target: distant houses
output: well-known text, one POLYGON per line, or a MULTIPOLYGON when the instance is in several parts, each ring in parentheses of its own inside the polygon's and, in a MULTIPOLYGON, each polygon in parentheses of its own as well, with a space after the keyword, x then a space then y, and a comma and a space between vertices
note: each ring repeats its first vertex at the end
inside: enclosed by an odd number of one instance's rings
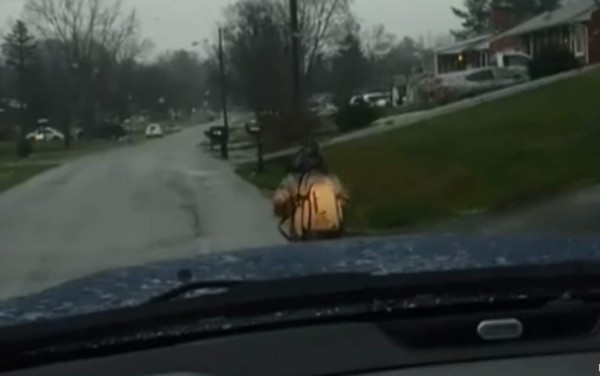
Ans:
POLYGON ((545 47, 551 45, 558 45, 570 50, 583 64, 600 63, 600 8, 597 0, 566 0, 562 6, 550 12, 546 12, 519 24, 513 24, 509 9, 497 5, 492 11, 492 31, 488 33, 441 48, 435 51, 434 68, 435 74, 440 74, 487 66, 491 65, 496 54, 505 51, 518 51, 534 57, 545 47))

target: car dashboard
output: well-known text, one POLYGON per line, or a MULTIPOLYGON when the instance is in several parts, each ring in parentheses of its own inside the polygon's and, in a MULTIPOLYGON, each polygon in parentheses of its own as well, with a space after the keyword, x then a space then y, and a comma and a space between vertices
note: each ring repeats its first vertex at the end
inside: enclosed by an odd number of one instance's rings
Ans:
MULTIPOLYGON (((403 324, 396 321, 383 324, 360 322, 347 322, 244 333, 137 351, 82 359, 5 373, 10 376, 181 376, 204 375, 227 376, 256 375, 352 375, 395 376, 469 375, 486 376, 515 375, 538 376, 590 375, 595 373, 600 361, 600 342, 596 329, 584 335, 560 336, 556 338, 492 343, 470 343, 467 339, 463 345, 446 345, 434 338, 419 342, 406 341, 394 334, 403 324)), ((431 329, 436 323, 423 322, 431 329)), ((434 331, 419 333, 425 335, 433 335, 434 331)), ((412 327, 418 328, 420 324, 412 323, 412 327)))

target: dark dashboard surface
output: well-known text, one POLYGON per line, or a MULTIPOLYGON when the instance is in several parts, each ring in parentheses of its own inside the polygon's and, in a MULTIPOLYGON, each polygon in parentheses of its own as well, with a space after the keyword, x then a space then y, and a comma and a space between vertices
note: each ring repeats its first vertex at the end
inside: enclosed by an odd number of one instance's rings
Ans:
POLYGON ((335 375, 358 374, 418 376, 425 375, 491 375, 564 376, 591 375, 598 372, 600 341, 597 334, 539 341, 518 341, 459 346, 423 347, 407 346, 390 335, 380 325, 355 322, 241 334, 199 341, 180 345, 100 358, 82 360, 19 371, 4 374, 12 376, 45 376, 49 375, 72 376, 108 376, 215 375, 220 376, 263 375, 335 375))

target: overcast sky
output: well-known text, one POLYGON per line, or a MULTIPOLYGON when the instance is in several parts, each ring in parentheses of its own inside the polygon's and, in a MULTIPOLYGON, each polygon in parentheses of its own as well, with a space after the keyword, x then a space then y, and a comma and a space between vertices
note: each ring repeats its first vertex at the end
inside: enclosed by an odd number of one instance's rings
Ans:
MULTIPOLYGON (((206 38, 211 38, 214 33, 216 24, 221 18, 224 7, 235 0, 124 0, 127 6, 137 7, 142 23, 144 35, 155 42, 157 51, 181 48, 189 48, 192 42, 206 38)), ((461 4, 463 0, 354 0, 354 12, 365 27, 379 23, 384 24, 388 30, 400 36, 423 37, 425 43, 436 35, 457 27, 459 23, 450 11, 450 6, 461 4)), ((7 20, 17 18, 20 14, 24 0, 0 0, 0 30, 5 32, 7 20)))

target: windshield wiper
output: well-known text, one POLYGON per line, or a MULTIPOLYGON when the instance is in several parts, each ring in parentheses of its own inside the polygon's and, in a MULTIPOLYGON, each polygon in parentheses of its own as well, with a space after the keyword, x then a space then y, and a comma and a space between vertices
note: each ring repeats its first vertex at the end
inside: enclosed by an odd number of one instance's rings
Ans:
MULTIPOLYGON (((265 283, 270 286, 274 281, 256 279, 246 280, 233 280, 193 281, 193 277, 192 272, 188 269, 183 269, 178 272, 177 277, 180 282, 179 286, 158 295, 147 300, 144 304, 151 304, 167 302, 178 298, 182 298, 189 294, 196 297, 193 293, 202 290, 219 290, 218 293, 222 293, 229 292, 232 287, 241 286, 260 285, 265 283)), ((311 276, 287 279, 290 280, 306 281, 310 280, 313 284, 317 281, 321 283, 329 283, 343 281, 355 281, 373 278, 371 275, 360 273, 338 273, 340 274, 311 276)), ((206 294, 197 294, 201 296, 211 295, 211 293, 206 294)))
POLYGON ((170 301, 179 297, 183 297, 188 294, 196 291, 208 289, 224 289, 226 290, 231 287, 244 283, 244 281, 238 280, 224 280, 220 281, 206 281, 188 282, 166 292, 158 295, 148 300, 145 304, 150 304, 170 301))

